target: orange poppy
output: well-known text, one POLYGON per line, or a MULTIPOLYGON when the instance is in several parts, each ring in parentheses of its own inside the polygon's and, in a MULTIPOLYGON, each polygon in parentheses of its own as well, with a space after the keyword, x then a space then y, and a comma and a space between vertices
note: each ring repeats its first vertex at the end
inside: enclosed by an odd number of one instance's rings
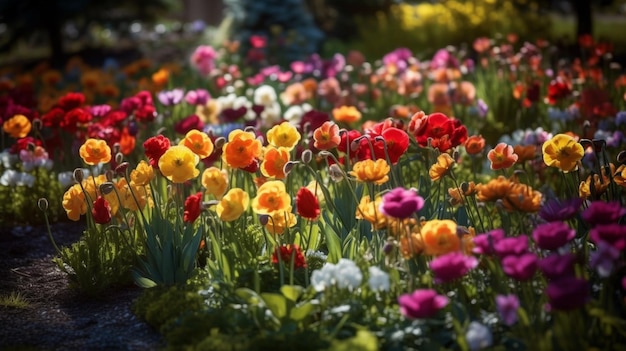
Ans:
POLYGON ((528 213, 536 212, 540 209, 542 200, 542 194, 526 184, 518 183, 513 183, 506 196, 503 200, 503 205, 507 211, 518 211, 528 213))
POLYGON ((353 106, 343 106, 336 108, 334 108, 332 112, 334 119, 338 122, 351 123, 359 121, 362 117, 362 114, 353 106))
POLYGON ((17 139, 26 137, 32 129, 32 125, 29 119, 25 115, 18 114, 5 121, 3 125, 3 130, 12 137, 17 139))
POLYGON ((127 155, 131 154, 135 147, 136 143, 136 138, 132 135, 129 132, 128 128, 125 127, 122 131, 120 138, 119 144, 120 146, 120 152, 122 152, 122 154, 127 155))
POLYGON ((375 161, 369 159, 364 160, 356 162, 353 166, 353 170, 348 173, 359 181, 364 182, 371 182, 378 185, 385 183, 389 180, 388 174, 390 171, 390 167, 388 163, 383 159, 379 159, 375 161))
POLYGON ((164 86, 167 82, 169 79, 169 72, 167 69, 161 68, 161 69, 154 73, 151 78, 153 83, 158 86, 164 86))
POLYGON ((84 162, 89 165, 95 165, 101 163, 108 163, 111 159, 111 150, 106 141, 97 139, 90 138, 86 140, 80 148, 79 153, 84 162))
POLYGON ((229 133, 228 142, 224 144, 222 157, 224 162, 233 168, 245 168, 254 162, 254 160, 260 156, 262 152, 262 145, 260 141, 256 139, 255 135, 251 133, 238 129, 229 133))
POLYGON ((518 159, 517 162, 520 163, 528 161, 531 161, 535 159, 537 154, 536 153, 537 148, 533 145, 518 145, 514 146, 514 153, 518 155, 518 159))
POLYGON ((252 200, 251 206, 254 212, 258 214, 268 214, 276 212, 291 212, 292 207, 291 204, 291 198, 290 194, 286 192, 285 184, 281 181, 277 180, 267 181, 257 189, 257 195, 252 200))
POLYGON ((196 129, 193 129, 186 133, 185 137, 180 141, 179 145, 185 146, 195 153, 201 160, 211 155, 214 149, 213 143, 207 134, 203 132, 196 129))
POLYGON ((328 121, 323 123, 320 127, 315 130, 313 135, 314 141, 314 147, 320 150, 327 150, 332 149, 338 146, 341 141, 341 138, 339 134, 339 129, 338 125, 333 122, 328 121))
POLYGON ((264 158, 260 166, 261 173, 267 177, 273 177, 277 179, 283 179, 286 175, 284 169, 286 163, 289 162, 290 157, 289 150, 285 147, 279 147, 277 148, 269 146, 265 150, 264 158))
POLYGON ((469 136, 464 145, 467 153, 471 155, 475 155, 481 153, 483 150, 485 146, 485 139, 480 135, 469 136))
POLYGON ((429 170, 429 175, 432 181, 437 181, 444 177, 449 171, 455 162, 453 158, 447 153, 441 153, 437 158, 436 163, 431 166, 429 170))
POLYGON ((490 169, 494 170, 505 169, 510 167, 515 164, 518 159, 518 155, 514 151, 513 147, 505 143, 498 143, 494 149, 490 150, 487 156, 491 163, 490 169))
POLYGON ((383 229, 387 226, 388 219, 380 210, 380 206, 382 203, 382 197, 376 197, 374 201, 371 201, 369 194, 361 198, 360 202, 356 211, 355 218, 360 219, 364 219, 371 223, 374 230, 383 229))
POLYGON ((488 202, 495 201, 499 199, 503 199, 508 193, 513 184, 510 180, 503 176, 499 176, 498 178, 492 179, 486 184, 480 184, 476 185, 477 193, 477 197, 479 201, 484 202, 488 202))
POLYGON ((434 255, 436 256, 460 250, 461 242, 457 233, 457 224, 451 220, 438 220, 434 219, 426 222, 421 229, 421 234, 424 246, 424 252, 428 255, 434 255))

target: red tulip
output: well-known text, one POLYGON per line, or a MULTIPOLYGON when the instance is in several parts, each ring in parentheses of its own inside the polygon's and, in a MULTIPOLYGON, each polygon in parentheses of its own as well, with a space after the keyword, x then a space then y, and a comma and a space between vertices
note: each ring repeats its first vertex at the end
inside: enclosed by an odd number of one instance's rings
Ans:
POLYGON ((101 224, 108 224, 111 220, 111 208, 107 200, 103 196, 98 196, 98 198, 94 201, 92 209, 92 215, 96 223, 101 224))
POLYGON ((305 187, 301 187, 297 193, 296 198, 296 205, 297 213, 302 217, 313 220, 319 216, 320 212, 320 208, 318 200, 315 196, 309 189, 305 187))
POLYGON ((184 215, 183 220, 188 223, 192 223, 200 216, 202 199, 202 192, 198 192, 198 193, 191 195, 185 200, 184 209, 184 215))

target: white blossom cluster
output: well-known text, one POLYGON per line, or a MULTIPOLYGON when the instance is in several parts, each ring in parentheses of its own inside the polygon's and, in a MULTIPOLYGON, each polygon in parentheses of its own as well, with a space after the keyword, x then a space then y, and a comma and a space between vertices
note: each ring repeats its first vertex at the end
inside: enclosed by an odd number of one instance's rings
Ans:
MULTIPOLYGON (((327 263, 320 269, 313 272, 311 278, 311 283, 317 292, 321 292, 331 286, 336 286, 340 289, 356 290, 360 286, 363 280, 363 274, 360 269, 353 261, 341 258, 337 264, 327 263)), ((390 286, 389 279, 389 275, 378 267, 373 266, 369 268, 369 277, 368 284, 371 290, 376 291, 388 291, 390 286)))

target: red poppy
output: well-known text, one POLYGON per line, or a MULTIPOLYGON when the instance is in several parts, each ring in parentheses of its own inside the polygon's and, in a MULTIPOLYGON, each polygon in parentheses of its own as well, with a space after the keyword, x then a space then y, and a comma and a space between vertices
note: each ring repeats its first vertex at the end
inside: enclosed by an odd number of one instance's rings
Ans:
POLYGON ((272 264, 278 264, 279 260, 278 256, 280 253, 280 261, 284 263, 287 267, 291 267, 293 258, 293 267, 297 269, 297 268, 301 268, 306 267, 306 263, 305 258, 300 248, 295 244, 288 244, 276 248, 272 256, 272 264))
POLYGON ((151 105, 147 104, 142 106, 138 108, 134 111, 134 115, 137 120, 141 122, 150 122, 154 120, 156 116, 156 110, 154 106, 155 105, 151 105))
POLYGON ((184 213, 183 220, 188 223, 192 223, 200 216, 201 210, 202 196, 203 196, 202 192, 198 192, 198 193, 191 195, 185 200, 184 207, 184 213))
POLYGON ((77 92, 69 92, 59 99, 58 106, 65 111, 69 111, 75 108, 82 106, 85 102, 85 98, 84 94, 77 92))
POLYGON ((125 120, 128 115, 127 113, 121 110, 110 110, 102 119, 102 124, 108 126, 113 126, 118 124, 125 120))
POLYGON ((25 150, 28 148, 29 144, 32 144, 36 146, 42 146, 42 144, 41 140, 33 138, 32 136, 28 136, 23 138, 17 139, 17 141, 12 145, 10 150, 8 151, 12 154, 19 154, 21 150, 25 150))
POLYGON ((317 199, 313 193, 309 189, 305 187, 301 187, 297 193, 296 198, 296 208, 297 212, 300 216, 311 220, 315 220, 320 214, 320 208, 319 203, 317 199))
POLYGON ((47 127, 55 128, 60 126, 63 120, 65 115, 65 111, 61 108, 57 107, 55 107, 43 115, 41 119, 44 126, 47 127))
POLYGON ((186 135, 190 131, 195 129, 202 130, 204 126, 204 124, 198 115, 193 114, 193 115, 187 117, 175 124, 174 129, 178 134, 186 135))
POLYGON ((548 94, 547 98, 549 104, 555 104, 559 101, 571 95, 572 91, 569 85, 565 82, 561 80, 554 80, 549 83, 548 89, 548 94))
POLYGON ((158 162, 161 156, 169 149, 170 145, 170 140, 166 137, 162 135, 159 135, 154 137, 148 138, 143 144, 145 151, 146 156, 147 156, 152 167, 158 168, 158 162))
POLYGON ((358 138, 362 135, 360 131, 356 130, 350 130, 344 133, 340 133, 341 140, 337 148, 341 152, 349 154, 349 158, 352 159, 357 156, 357 150, 352 150, 351 145, 354 140, 358 138))
MULTIPOLYGON (((394 127, 385 129, 382 133, 382 137, 383 137, 387 147, 387 153, 389 157, 389 161, 393 164, 396 164, 401 156, 407 151, 409 144, 409 139, 408 134, 404 131, 394 127)), ((382 140, 376 143, 378 144, 382 144, 382 140)))
MULTIPOLYGON (((447 116, 441 113, 434 113, 419 119, 419 125, 413 128, 415 137, 419 145, 423 147, 427 147, 430 140, 430 146, 444 152, 465 142, 468 136, 466 127, 462 125, 461 121, 447 116)), ((413 120, 410 122, 413 124, 413 120)))
POLYGON ((111 220, 111 208, 107 200, 103 196, 98 196, 96 200, 94 201, 92 209, 92 216, 95 222, 99 224, 108 224, 111 220))

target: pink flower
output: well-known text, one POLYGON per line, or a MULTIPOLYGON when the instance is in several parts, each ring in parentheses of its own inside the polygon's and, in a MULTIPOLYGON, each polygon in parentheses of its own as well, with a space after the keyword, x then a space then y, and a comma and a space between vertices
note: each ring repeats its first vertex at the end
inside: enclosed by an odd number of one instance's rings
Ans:
POLYGON ((398 300, 400 311, 405 317, 410 319, 427 318, 434 316, 437 312, 446 306, 449 302, 449 300, 446 296, 438 295, 436 291, 432 289, 418 289, 412 293, 399 296, 398 300))
POLYGON ((546 288, 546 292, 549 302, 547 308, 550 310, 571 310, 576 309, 585 305, 589 298, 589 285, 586 280, 573 277, 566 277, 550 283, 546 288))
POLYGON ((515 324, 518 318, 517 312, 520 306, 519 298, 513 294, 507 295, 496 295, 496 306, 501 319, 504 324, 508 326, 515 324))
POLYGON ((391 217, 402 219, 410 217, 414 213, 422 208, 424 204, 424 199, 413 190, 398 187, 385 194, 382 198, 382 202, 379 210, 385 215, 391 217))
POLYGON ((537 258, 534 254, 530 253, 526 253, 519 256, 511 255, 504 258, 501 260, 503 270, 507 275, 519 281, 524 281, 530 279, 534 274, 536 270, 537 266, 537 258))
POLYGON ((538 263, 539 268, 546 278, 554 280, 566 277, 575 276, 575 267, 574 267, 577 257, 573 254, 570 253, 565 255, 558 255, 554 254, 540 260, 538 263))
POLYGON ((563 222, 548 222, 550 223, 540 224, 534 229, 532 235, 533 239, 539 248, 546 250, 556 250, 565 245, 575 237, 576 232, 574 229, 570 228, 568 224, 563 222))
POLYGON ((477 254, 481 254, 490 255, 494 253, 494 247, 496 243, 505 238, 505 232, 501 229, 494 229, 492 231, 475 236, 473 240, 475 245, 472 251, 477 254))
POLYGON ((196 48, 190 59, 192 66, 199 71, 202 75, 206 76, 214 69, 215 65, 215 61, 217 54, 215 50, 210 46, 205 45, 201 45, 196 48))
POLYGON ((504 238, 498 241, 494 245, 494 250, 497 255, 502 258, 511 255, 520 255, 528 251, 528 238, 522 234, 521 236, 504 238))
POLYGON ((618 250, 622 250, 626 248, 626 225, 621 225, 616 223, 607 224, 597 225, 591 230, 589 236, 591 241, 597 244, 604 242, 609 244, 618 250))
POLYGON ((429 265, 434 274, 436 283, 446 283, 462 277, 472 269, 476 267, 479 261, 473 256, 467 256, 460 252, 456 251, 436 257, 432 260, 429 265))

